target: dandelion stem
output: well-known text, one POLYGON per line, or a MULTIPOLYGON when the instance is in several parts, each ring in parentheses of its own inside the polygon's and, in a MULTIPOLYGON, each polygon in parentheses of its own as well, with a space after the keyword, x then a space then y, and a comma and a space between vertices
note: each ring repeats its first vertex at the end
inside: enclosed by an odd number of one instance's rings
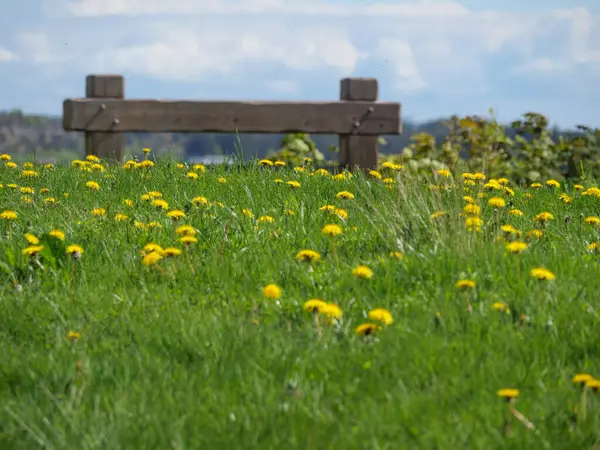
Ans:
POLYGON ((72 272, 71 287, 72 297, 73 301, 76 301, 75 288, 76 270, 77 264, 76 260, 73 260, 73 267, 72 272))
POLYGON ((520 412, 516 409, 514 405, 510 404, 509 405, 509 410, 514 417, 522 423, 529 429, 535 431, 537 435, 539 432, 531 421, 530 421, 520 412))
POLYGON ((468 312, 471 314, 472 314, 473 309, 470 301, 468 292, 465 291, 463 295, 464 295, 465 300, 467 307, 468 312))
POLYGON ((189 245, 185 245, 186 260, 187 260, 191 272, 195 275, 195 271, 191 261, 189 250, 189 245))

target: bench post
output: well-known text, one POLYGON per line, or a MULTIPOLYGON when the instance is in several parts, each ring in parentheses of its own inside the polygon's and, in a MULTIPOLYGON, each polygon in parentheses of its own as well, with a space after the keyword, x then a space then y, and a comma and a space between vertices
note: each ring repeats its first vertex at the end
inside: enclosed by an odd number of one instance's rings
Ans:
MULTIPOLYGON (((86 155, 94 155, 107 160, 115 160, 119 162, 123 162, 125 151, 125 134, 117 132, 104 133, 102 132, 85 132, 85 151, 86 155)), ((119 75, 90 75, 86 77, 86 98, 94 98, 99 99, 103 98, 124 99, 124 78, 119 75)), ((118 124, 118 118, 114 118, 116 127, 118 124)))
MULTIPOLYGON (((358 168, 366 170, 373 170, 377 168, 378 150, 378 136, 355 136, 350 134, 339 135, 339 161, 342 168, 348 167, 352 172, 358 168)), ((340 100, 345 101, 376 101, 378 97, 378 83, 376 79, 368 78, 346 78, 341 80, 340 87, 340 100)), ((362 118, 358 117, 355 119, 360 122, 362 118)))

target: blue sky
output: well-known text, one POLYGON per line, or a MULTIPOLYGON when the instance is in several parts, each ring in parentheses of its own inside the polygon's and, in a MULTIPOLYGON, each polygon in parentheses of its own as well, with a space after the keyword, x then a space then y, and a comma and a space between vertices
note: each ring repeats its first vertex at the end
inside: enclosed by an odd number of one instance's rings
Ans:
POLYGON ((60 114, 63 98, 83 96, 86 73, 118 73, 126 76, 126 96, 135 98, 333 100, 339 96, 339 79, 350 76, 379 78, 381 100, 402 102, 404 118, 421 121, 454 114, 485 114, 492 106, 502 121, 513 120, 524 112, 535 111, 548 115, 552 123, 566 128, 580 123, 600 127, 600 0, 157 0, 23 0, 0 2, 0 110, 19 108, 32 113, 60 114))

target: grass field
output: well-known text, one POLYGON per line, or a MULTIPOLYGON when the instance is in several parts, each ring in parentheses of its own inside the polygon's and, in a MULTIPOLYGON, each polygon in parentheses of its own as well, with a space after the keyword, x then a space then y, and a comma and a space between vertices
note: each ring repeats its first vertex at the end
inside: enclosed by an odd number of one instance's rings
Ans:
POLYGON ((0 298, 0 449, 212 449, 396 449, 523 448, 591 449, 600 446, 600 394, 597 381, 573 383, 577 373, 600 377, 599 313, 600 259, 600 191, 590 183, 519 187, 479 175, 439 173, 418 180, 396 166, 382 168, 380 173, 331 176, 307 167, 302 170, 273 166, 189 167, 168 160, 118 167, 92 161, 65 167, 11 167, 10 161, 0 162, 0 298))

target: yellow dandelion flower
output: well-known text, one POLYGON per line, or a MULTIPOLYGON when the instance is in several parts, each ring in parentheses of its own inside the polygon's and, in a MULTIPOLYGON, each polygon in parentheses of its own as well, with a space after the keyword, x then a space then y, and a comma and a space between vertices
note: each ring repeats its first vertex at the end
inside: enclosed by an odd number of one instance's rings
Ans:
POLYGON ((543 235, 544 234, 543 230, 535 229, 534 229, 527 233, 527 238, 536 237, 534 238, 540 239, 543 235))
POLYGON ((30 233, 25 233, 24 236, 28 243, 32 245, 36 245, 39 244, 39 238, 38 238, 34 235, 30 233))
POLYGON ((167 213, 167 215, 168 217, 175 221, 185 217, 185 212, 180 210, 172 210, 167 213))
POLYGON ((373 271, 368 267, 364 265, 359 265, 352 270, 352 273, 355 277, 365 279, 371 279, 374 275, 373 271))
POLYGON ((160 261, 164 257, 164 253, 162 254, 155 251, 152 251, 144 256, 142 260, 142 264, 146 266, 150 266, 154 265, 160 261))
POLYGON ((142 149, 143 153, 145 154, 149 154, 151 151, 151 149, 147 147, 146 147, 142 149))
POLYGON ((196 206, 201 205, 208 205, 208 201, 206 197, 201 196, 197 196, 192 199, 192 203, 196 206))
POLYGON ((382 177, 381 173, 375 170, 369 170, 368 172, 369 176, 370 176, 377 179, 381 179, 382 177))
POLYGON ((320 211, 331 212, 331 213, 335 212, 336 208, 334 205, 330 205, 326 204, 319 208, 320 211))
POLYGON ((272 299, 274 300, 280 298, 282 292, 280 287, 275 284, 271 283, 263 287, 262 291, 265 298, 272 299))
POLYGON ((28 178, 38 177, 39 176, 38 172, 37 172, 33 170, 24 170, 23 172, 22 170, 21 176, 28 178))
POLYGON ((169 207, 169 205, 165 200, 161 199, 155 199, 150 203, 154 206, 161 209, 167 210, 169 207))
POLYGON ((181 255, 182 251, 180 249, 173 247, 168 247, 164 249, 164 254, 166 257, 170 257, 177 256, 181 255))
POLYGON ((386 325, 393 324, 393 319, 391 313, 387 309, 381 308, 377 308, 372 310, 368 312, 368 317, 372 320, 384 323, 386 325))
POLYGON ((449 170, 445 169, 441 169, 437 171, 437 175, 441 177, 447 178, 451 176, 451 172, 449 170))
POLYGON ((310 262, 320 261, 321 255, 317 252, 313 250, 307 249, 302 249, 304 250, 300 250, 296 255, 296 259, 299 261, 310 262))
POLYGON ((481 231, 481 227, 483 223, 483 220, 479 217, 474 216, 470 217, 467 217, 465 221, 465 225, 468 231, 472 231, 477 232, 481 231))
POLYGON ((502 389, 498 391, 497 392, 497 396, 501 398, 505 399, 508 401, 510 401, 519 397, 521 392, 517 389, 506 388, 508 389, 502 389))
POLYGON ((155 166, 155 164, 153 161, 149 160, 145 160, 139 163, 138 162, 138 167, 145 168, 151 168, 155 166))
POLYGON ((288 181, 286 184, 291 187, 295 189, 296 189, 301 187, 301 184, 297 181, 288 181))
POLYGON ((89 189, 94 191, 98 191, 100 189, 100 185, 96 182, 92 181, 88 181, 85 186, 89 189))
POLYGON ((341 234, 342 234, 343 231, 341 227, 335 224, 328 224, 323 227, 322 232, 323 235, 331 237, 335 237, 341 234))
POLYGON ((260 216, 257 220, 257 221, 259 224, 266 223, 274 223, 275 221, 276 220, 272 217, 267 215, 263 216, 260 216))
POLYGON ((67 334, 67 339, 74 341, 80 340, 81 339, 81 335, 79 332, 69 331, 67 334))
POLYGON ((595 216, 589 216, 584 219, 584 222, 589 225, 598 226, 600 226, 600 218, 595 216))
POLYGON ((254 217, 254 215, 250 209, 245 208, 241 211, 243 215, 247 217, 252 218, 254 217))
POLYGON ((360 325, 355 329, 356 334, 364 336, 367 336, 375 334, 375 332, 381 328, 381 327, 375 324, 371 323, 364 323, 360 325))
POLYGON ((287 163, 286 162, 277 160, 278 161, 273 162, 273 165, 277 167, 282 167, 287 165, 287 163))
POLYGON ((181 242, 186 245, 188 245, 199 242, 198 241, 198 239, 194 236, 188 235, 184 235, 178 240, 181 242))
POLYGON ((303 310, 307 312, 313 313, 317 313, 321 312, 322 309, 326 307, 327 303, 324 301, 320 299, 310 299, 303 304, 303 310))
POLYGON ((348 218, 348 212, 344 209, 339 208, 341 209, 336 209, 333 213, 342 219, 345 220, 348 218))
POLYGON ((341 191, 336 194, 336 198, 339 199, 353 199, 355 198, 354 194, 351 193, 347 191, 341 191))
POLYGON ((321 308, 320 313, 326 316, 330 319, 337 319, 337 320, 341 319, 343 315, 343 311, 342 310, 337 304, 331 303, 327 303, 326 305, 321 308))
POLYGON ((530 275, 534 278, 541 281, 543 280, 550 281, 548 280, 553 280, 556 278, 555 274, 550 271, 549 270, 542 267, 538 267, 531 270, 530 275))
POLYGON ((506 249, 511 253, 517 254, 520 253, 524 252, 528 247, 528 245, 524 242, 518 241, 514 241, 506 245, 506 249))
POLYGON ((549 187, 556 188, 560 187, 560 183, 557 181, 553 179, 549 179, 551 180, 548 180, 544 183, 549 187))
POLYGON ((595 197, 600 198, 600 188, 595 187, 591 187, 582 193, 583 196, 591 196, 595 197))
POLYGON ((430 215, 430 219, 433 220, 439 219, 447 216, 447 213, 443 211, 436 211, 430 215))
POLYGON ((472 280, 468 279, 462 279, 457 281, 455 285, 457 289, 464 290, 472 289, 476 287, 476 282, 472 280))
POLYGON ((545 223, 546 222, 554 219, 554 217, 551 213, 547 212, 542 212, 538 214, 537 214, 534 219, 535 222, 545 223))
POLYGON ((574 384, 584 384, 588 381, 593 379, 593 376, 592 376, 588 374, 576 374, 573 378, 573 380, 572 380, 574 384))
POLYGON ((12 159, 10 155, 5 153, 4 154, 0 154, 0 161, 10 161, 12 159))
POLYGON ((49 232, 49 235, 53 236, 62 241, 66 240, 65 239, 65 235, 63 231, 56 229, 54 229, 49 232))
POLYGON ((493 197, 488 200, 488 205, 494 208, 504 208, 506 204, 505 200, 503 198, 499 197, 493 197))
POLYGON ((72 245, 68 245, 66 249, 66 253, 72 256, 76 256, 74 255, 77 254, 80 256, 84 253, 84 249, 80 245, 74 244, 70 244, 72 245))
POLYGON ((106 214, 106 212, 104 208, 96 208, 91 211, 92 215, 99 217, 105 216, 106 214))
POLYGON ((470 216, 477 216, 481 213, 481 209, 477 204, 473 203, 468 203, 463 209, 464 214, 470 216))
POLYGON ((41 252, 44 248, 44 246, 37 245, 33 245, 26 248, 22 250, 22 254, 25 255, 30 256, 34 256, 41 252))
POLYGON ((194 180, 198 179, 199 176, 198 173, 194 172, 188 172, 186 175, 187 178, 194 180))
POLYGON ((492 308, 496 311, 498 311, 503 312, 508 310, 508 306, 505 303, 501 302, 495 302, 494 304, 493 302, 492 308))
POLYGON ((564 193, 562 194, 561 194, 559 198, 563 201, 563 203, 567 204, 571 204, 573 200, 573 198, 568 195, 569 194, 564 193))
POLYGON ((267 159, 262 159, 257 163, 261 166, 273 166, 273 162, 267 159))
POLYGON ((217 182, 221 184, 225 184, 227 181, 225 177, 218 177, 217 180, 217 182))
POLYGON ((389 253, 389 257, 390 257, 401 260, 402 258, 403 260, 404 256, 402 252, 396 251, 392 251, 389 253))
POLYGON ((531 188, 536 189, 542 188, 544 186, 541 183, 537 182, 530 184, 530 186, 531 188))
POLYGON ((127 221, 129 218, 130 217, 126 215, 121 213, 117 213, 114 218, 115 221, 127 221))
POLYGON ((182 225, 176 228, 176 233, 177 235, 188 236, 193 236, 195 235, 197 231, 193 226, 189 225, 182 225))
POLYGON ((600 391, 600 380, 596 379, 592 379, 587 381, 586 380, 585 387, 592 390, 596 392, 600 391))
POLYGON ((587 250, 593 253, 596 252, 600 253, 600 242, 595 242, 591 243, 586 246, 587 250))
POLYGON ((580 191, 584 189, 584 186, 580 184, 576 184, 573 186, 576 190, 580 191))
POLYGON ((508 211, 508 214, 513 216, 520 217, 524 215, 524 214, 521 210, 517 209, 512 209, 508 211))

